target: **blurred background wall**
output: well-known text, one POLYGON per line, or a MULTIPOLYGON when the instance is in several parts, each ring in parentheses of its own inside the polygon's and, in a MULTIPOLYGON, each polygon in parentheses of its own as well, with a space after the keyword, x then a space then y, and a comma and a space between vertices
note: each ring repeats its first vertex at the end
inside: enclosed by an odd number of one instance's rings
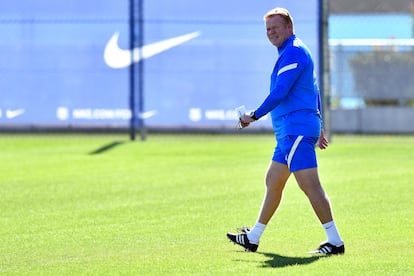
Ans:
POLYGON ((414 1, 408 0, 387 1, 383 0, 355 1, 342 1, 334 0, 329 2, 330 6, 329 27, 331 83, 331 122, 332 132, 371 133, 414 133, 414 33, 414 1))
MULTIPOLYGON (((209 0, 201 2, 190 0, 75 0, 67 1, 43 0, 28 0, 24 1, 0 1, 0 93, 0 129, 86 129, 127 129, 133 115, 148 127, 180 130, 201 128, 209 130, 235 129, 238 117, 234 109, 242 104, 248 109, 256 108, 269 91, 269 78, 277 56, 277 49, 268 42, 265 32, 263 16, 273 6, 266 2, 209 0), (138 108, 131 111, 131 101, 138 108), (134 79, 135 86, 131 88, 131 75, 134 79), (135 20, 131 25, 131 10, 135 20), (130 98, 132 89, 136 97, 130 98), (134 29, 132 36, 130 30, 133 25, 134 29)), ((318 63, 318 0, 310 0, 303 3, 281 0, 277 4, 289 9, 294 16, 297 33, 309 45, 318 63)), ((270 120, 266 118, 255 124, 254 128, 270 129, 270 120)))

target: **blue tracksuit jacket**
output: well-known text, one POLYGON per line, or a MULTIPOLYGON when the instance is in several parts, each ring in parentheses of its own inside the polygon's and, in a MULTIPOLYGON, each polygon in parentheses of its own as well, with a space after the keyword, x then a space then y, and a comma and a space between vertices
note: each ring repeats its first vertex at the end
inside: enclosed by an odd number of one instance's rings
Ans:
POLYGON ((282 46, 278 48, 279 56, 275 65, 271 76, 270 93, 261 105, 255 112, 257 119, 271 112, 272 123, 277 139, 290 135, 301 135, 306 136, 319 137, 321 128, 321 102, 319 89, 316 80, 314 70, 314 65, 310 51, 304 43, 293 34, 282 46))

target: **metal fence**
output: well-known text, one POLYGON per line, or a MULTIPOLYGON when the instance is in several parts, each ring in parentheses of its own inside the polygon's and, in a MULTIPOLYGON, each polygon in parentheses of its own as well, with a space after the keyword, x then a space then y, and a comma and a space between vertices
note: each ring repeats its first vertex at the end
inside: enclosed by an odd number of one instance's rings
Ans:
POLYGON ((331 110, 331 128, 333 132, 372 133, 414 133, 414 39, 333 39, 329 40, 330 48, 331 90, 330 100, 331 110))

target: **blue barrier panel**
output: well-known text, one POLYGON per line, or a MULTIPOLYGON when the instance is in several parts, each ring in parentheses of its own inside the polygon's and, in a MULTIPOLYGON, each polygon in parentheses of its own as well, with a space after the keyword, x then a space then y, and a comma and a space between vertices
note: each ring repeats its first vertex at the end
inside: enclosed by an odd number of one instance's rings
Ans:
MULTIPOLYGON (((129 102, 129 69, 130 63, 128 1, 110 0, 98 0, 82 1, 27 0, 27 1, 5 1, 1 4, 0 29, 3 38, 0 42, 0 125, 21 125, 66 127, 89 126, 128 126, 130 117, 129 102)), ((144 103, 145 111, 138 115, 144 119, 147 126, 190 127, 207 126, 212 127, 235 126, 237 117, 234 108, 244 104, 249 110, 257 107, 268 93, 270 74, 278 53, 267 40, 262 15, 273 7, 269 3, 245 1, 146 0, 144 4, 144 44, 141 54, 144 61, 144 103)), ((318 0, 295 3, 286 0, 278 1, 278 5, 289 8, 294 18, 297 35, 309 45, 317 63, 318 59, 318 0)), ((270 126, 270 119, 259 122, 255 127, 270 126)))

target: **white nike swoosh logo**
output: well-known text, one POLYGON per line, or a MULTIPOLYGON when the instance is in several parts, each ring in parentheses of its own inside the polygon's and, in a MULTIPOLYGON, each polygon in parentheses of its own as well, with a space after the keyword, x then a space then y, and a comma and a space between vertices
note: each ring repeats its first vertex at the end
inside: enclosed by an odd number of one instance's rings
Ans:
POLYGON ((127 49, 121 49, 118 44, 119 32, 115 32, 108 42, 105 48, 104 53, 104 59, 107 65, 112 68, 122 68, 130 66, 132 62, 138 62, 142 59, 146 59, 153 56, 168 50, 173 47, 177 46, 197 37, 202 33, 198 32, 194 32, 180 36, 145 45, 141 48, 137 47, 132 50, 133 60, 131 58, 131 50, 127 49))
POLYGON ((150 111, 142 112, 137 116, 141 119, 146 119, 150 118, 154 116, 158 113, 156 110, 152 110, 150 111))
POLYGON ((25 112, 25 109, 21 109, 11 110, 7 109, 6 112, 6 116, 8 119, 12 119, 17 117, 21 115, 25 112))

